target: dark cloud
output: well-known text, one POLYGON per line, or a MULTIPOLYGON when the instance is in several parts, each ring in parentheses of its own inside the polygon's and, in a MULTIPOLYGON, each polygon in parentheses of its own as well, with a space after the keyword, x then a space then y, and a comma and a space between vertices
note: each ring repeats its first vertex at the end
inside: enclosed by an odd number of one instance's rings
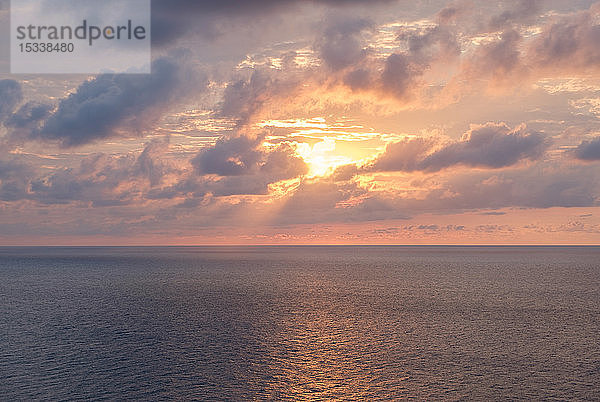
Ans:
POLYGON ((596 73, 600 64, 600 51, 597 44, 600 40, 600 26, 596 23, 600 15, 600 4, 592 5, 589 10, 560 14, 556 13, 538 26, 534 25, 541 16, 542 1, 522 0, 507 3, 511 6, 503 13, 491 18, 489 24, 483 22, 471 35, 485 34, 489 39, 478 45, 473 52, 467 52, 461 59, 461 73, 453 78, 451 88, 461 93, 474 93, 482 85, 494 89, 518 88, 544 78, 581 76, 596 73), (524 27, 542 29, 539 34, 523 35, 524 27), (494 39, 490 34, 498 31, 502 33, 494 39))
POLYGON ((422 169, 422 162, 426 156, 432 149, 436 143, 435 139, 429 138, 416 137, 387 145, 385 152, 380 156, 370 165, 365 169, 376 171, 413 171, 422 169))
POLYGON ((113 156, 102 153, 93 154, 82 159, 79 166, 75 168, 63 168, 46 175, 35 177, 31 176, 28 183, 25 183, 26 193, 21 193, 21 199, 27 199, 34 200, 42 204, 68 204, 74 202, 83 202, 95 207, 128 205, 140 200, 146 192, 153 187, 160 185, 167 174, 174 172, 173 168, 161 162, 161 158, 168 147, 167 142, 155 141, 148 144, 140 154, 136 156, 131 154, 120 156, 113 156))
POLYGON ((523 26, 531 26, 542 13, 542 0, 517 0, 502 4, 503 11, 491 18, 480 16, 481 21, 462 20, 479 14, 470 11, 463 1, 442 9, 437 16, 437 25, 430 27, 404 27, 399 30, 397 45, 405 50, 396 50, 384 60, 369 56, 368 43, 361 43, 359 32, 365 28, 360 19, 330 21, 317 47, 324 64, 333 72, 342 71, 338 81, 356 91, 373 91, 393 97, 408 105, 432 98, 426 103, 433 105, 455 100, 483 85, 495 89, 511 87, 549 76, 563 76, 567 73, 587 73, 596 71, 600 62, 600 51, 596 45, 600 40, 600 27, 596 22, 600 14, 600 6, 593 6, 588 10, 553 18, 542 29, 541 34, 526 38, 521 34, 523 26), (462 53, 461 45, 464 41, 464 36, 476 36, 481 34, 488 35, 488 40, 476 46, 474 50, 462 53), (453 77, 440 80, 437 87, 430 81, 439 70, 451 71, 454 63, 460 73, 453 77), (496 40, 488 34, 496 31, 502 32, 496 40), (446 89, 443 97, 433 98, 442 88, 446 89))
POLYGON ((220 117, 231 118, 237 121, 238 126, 243 126, 248 124, 267 105, 275 105, 279 99, 291 99, 303 82, 303 76, 295 75, 296 71, 276 71, 266 68, 256 68, 248 78, 234 80, 227 85, 217 115, 220 117))
POLYGON ((461 52, 461 48, 456 35, 449 27, 440 23, 433 27, 415 30, 401 29, 398 35, 398 41, 405 44, 407 50, 403 52, 397 52, 390 55, 385 61, 378 83, 380 91, 393 96, 403 101, 409 101, 423 85, 421 81, 426 73, 431 70, 433 66, 441 63, 447 65, 457 60, 461 52))
POLYGON ((261 145, 263 141, 262 137, 252 138, 245 136, 240 136, 220 140, 212 147, 202 150, 191 162, 197 174, 202 175, 213 174, 221 176, 245 176, 259 174, 275 181, 297 177, 307 172, 307 167, 302 158, 295 155, 295 150, 289 145, 285 143, 270 151, 264 149, 261 145))
POLYGON ((23 98, 21 86, 17 81, 9 79, 0 80, 0 124, 9 116, 10 116, 15 109, 17 105, 21 102, 23 98))
POLYGON ((544 134, 526 131, 525 125, 512 130, 504 124, 487 123, 466 133, 460 141, 453 142, 440 146, 436 139, 417 137, 387 145, 385 152, 369 165, 364 168, 368 171, 414 171, 418 170, 432 172, 457 165, 487 168, 501 168, 513 165, 522 160, 528 159, 533 160, 540 159, 549 144, 544 134))
POLYGON ((354 164, 349 164, 347 165, 343 165, 336 168, 332 175, 332 179, 336 182, 342 181, 346 181, 350 180, 354 177, 359 173, 359 168, 354 164))
POLYGON ((423 69, 412 63, 409 57, 404 54, 392 54, 387 58, 383 72, 381 76, 381 84, 384 92, 390 93, 401 99, 406 99, 410 94, 413 88, 416 78, 422 74, 423 69))
POLYGON ((241 136, 228 139, 221 139, 212 147, 203 150, 192 160, 192 164, 199 175, 212 174, 216 174, 222 176, 230 176, 247 175, 257 170, 258 166, 262 159, 263 155, 257 148, 263 139, 259 138, 252 139, 246 136, 241 136))
POLYGON ((296 178, 306 174, 309 169, 301 158, 295 155, 294 149, 285 143, 270 151, 259 148, 260 142, 256 140, 240 137, 220 141, 214 146, 199 153, 191 162, 194 168, 194 174, 182 177, 175 185, 153 189, 146 194, 147 198, 156 200, 182 198, 187 199, 180 207, 196 207, 207 197, 226 197, 234 195, 265 195, 269 193, 269 185, 278 181, 296 178))
POLYGON ((6 119, 5 124, 8 127, 12 129, 37 129, 40 122, 44 121, 50 114, 53 108, 51 105, 35 102, 28 102, 17 110, 16 112, 6 119))
MULTIPOLYGON (((29 139, 57 140, 64 147, 78 146, 116 135, 119 129, 125 129, 136 134, 152 125, 179 96, 184 96, 190 90, 202 88, 204 81, 195 76, 187 76, 177 62, 164 58, 154 61, 151 75, 142 75, 104 74, 84 83, 71 95, 60 101, 58 107, 45 121, 39 130, 31 131, 29 139)), ((30 118, 38 117, 42 110, 30 108, 14 118, 21 125, 26 124, 28 113, 30 118)))
POLYGON ((508 84, 521 81, 526 77, 526 73, 521 56, 520 46, 522 41, 521 35, 515 30, 510 29, 502 33, 498 40, 481 46, 470 59, 465 62, 464 67, 470 80, 475 80, 483 78, 487 78, 491 80, 493 84, 508 84))
POLYGON ((135 177, 142 177, 148 180, 152 187, 159 185, 164 177, 166 175, 172 171, 172 168, 161 162, 161 157, 168 151, 169 145, 168 141, 153 141, 146 145, 142 153, 138 157, 131 170, 131 174, 135 177))
POLYGON ((462 13, 463 8, 457 4, 452 4, 445 7, 437 13, 437 18, 438 22, 444 24, 448 24, 454 22, 458 16, 462 13))
POLYGON ((579 146, 575 150, 575 158, 586 161, 600 161, 600 137, 587 141, 581 142, 579 146))
POLYGON ((510 8, 500 14, 492 17, 489 24, 491 30, 501 30, 512 24, 524 23, 525 22, 530 22, 531 18, 537 16, 541 12, 543 0, 518 0, 510 2, 510 8))
MULTIPOLYGON (((600 201, 600 174, 584 166, 558 166, 543 162, 526 169, 511 169, 493 173, 482 171, 456 173, 436 176, 435 186, 415 196, 409 193, 381 192, 370 192, 367 198, 379 200, 379 204, 388 206, 388 219, 400 213, 411 216, 427 213, 452 213, 468 211, 510 208, 593 207, 598 206, 600 201)), ((360 201, 348 202, 355 195, 347 193, 348 183, 338 183, 338 187, 329 190, 337 195, 336 205, 348 203, 352 205, 351 211, 359 210, 360 201)), ((330 216, 337 217, 337 211, 330 209, 330 216)), ((312 195, 318 205, 317 194, 312 195)), ((368 199, 363 195, 360 199, 368 199)), ((334 194, 327 197, 333 198, 334 194)))
POLYGON ((441 189, 431 192, 423 203, 433 209, 472 209, 487 208, 496 209, 508 207, 544 208, 557 207, 584 207, 597 206, 599 197, 598 186, 600 177, 590 170, 578 167, 556 166, 542 163, 528 170, 512 170, 494 175, 476 174, 465 174, 450 179, 441 189), (444 197, 442 193, 454 195, 450 197, 444 197))
POLYGON ((406 40, 408 47, 408 52, 418 64, 427 66, 432 62, 438 60, 450 60, 459 56, 461 49, 455 33, 446 26, 439 23, 438 25, 424 30, 410 33, 404 32, 400 32, 399 39, 406 40))
MULTIPOLYGON (((76 92, 60 102, 58 108, 45 123, 38 136, 44 139, 60 140, 63 146, 76 146, 114 135, 114 130, 129 119, 136 119, 140 113, 157 104, 164 105, 170 100, 176 86, 177 65, 162 59, 152 64, 152 75, 101 75, 96 78, 81 85, 76 92)), ((137 121, 133 127, 146 123, 137 121)))
POLYGON ((33 170, 29 165, 13 160, 4 160, 0 159, 0 200, 5 201, 15 201, 27 198, 29 181, 33 175, 33 170))
POLYGON ((241 125, 245 123, 255 114, 265 102, 269 101, 270 95, 276 92, 277 80, 267 71, 259 70, 253 72, 249 79, 239 79, 228 84, 225 90, 222 101, 219 114, 224 117, 237 118, 241 125))
POLYGON ((373 81, 371 72, 367 69, 363 68, 358 68, 348 72, 343 78, 343 83, 347 86, 353 90, 365 90, 369 89, 372 85, 373 81))
POLYGON ((296 178, 305 175, 308 171, 308 167, 302 159, 296 155, 294 148, 285 142, 272 149, 267 149, 262 146, 263 138, 253 138, 246 136, 239 136, 220 140, 213 146, 205 149, 198 153, 191 161, 194 171, 193 175, 182 177, 176 184, 163 188, 154 189, 147 194, 150 199, 169 199, 185 197, 187 201, 181 206, 196 206, 205 196, 222 197, 234 195, 265 195, 269 193, 269 185, 284 180, 296 178))
POLYGON ((308 173, 308 167, 302 158, 295 154, 295 149, 287 143, 283 143, 274 149, 268 152, 264 162, 260 167, 260 172, 271 180, 283 180, 295 178, 308 173))
POLYGON ((305 223, 328 222, 360 220, 365 217, 364 213, 371 216, 380 214, 382 208, 390 215, 390 208, 375 204, 379 202, 372 203, 373 210, 369 211, 365 206, 370 203, 364 200, 359 207, 360 212, 350 207, 346 208, 340 207, 341 203, 355 196, 360 196, 366 194, 366 190, 360 188, 355 183, 341 184, 326 179, 318 180, 304 180, 294 193, 284 201, 283 205, 273 220, 280 224, 300 224, 305 223))
POLYGON ((422 162, 422 169, 429 171, 436 171, 448 167, 461 164, 467 166, 491 168, 500 168, 513 165, 524 159, 536 160, 540 158, 549 145, 546 136, 540 133, 526 131, 526 126, 521 126, 513 130, 504 124, 497 124, 489 123, 483 126, 470 130, 460 141, 444 147, 427 156, 422 162))
POLYGON ((490 212, 489 209, 513 208, 590 207, 596 207, 600 201, 600 175, 584 165, 559 165, 543 162, 523 169, 509 169, 495 172, 485 171, 466 171, 435 175, 435 186, 417 193, 395 192, 391 186, 384 191, 372 191, 362 188, 355 182, 337 182, 331 178, 303 181, 294 194, 284 201, 284 205, 276 221, 282 224, 324 222, 345 222, 387 219, 403 219, 424 213, 454 213, 467 211, 486 210, 485 215, 500 215, 502 212, 490 212))
MULTIPOLYGON (((266 15, 273 11, 296 5, 308 3, 319 4, 332 7, 354 5, 365 5, 364 0, 222 0, 218 1, 208 0, 152 0, 152 40, 154 45, 161 45, 172 41, 191 32, 201 34, 213 38, 220 33, 215 23, 215 19, 231 17, 245 16, 247 18, 255 18, 261 15, 266 15)), ((397 0, 372 0, 368 3, 392 3, 397 0)))
POLYGON ((343 69, 349 66, 354 66, 365 58, 367 51, 363 46, 359 36, 362 31, 373 27, 373 22, 363 18, 351 18, 331 17, 324 22, 326 28, 323 34, 316 42, 315 47, 324 63, 330 68, 335 71, 343 69))
POLYGON ((534 41, 528 50, 527 57, 530 63, 534 64, 537 68, 546 71, 551 71, 561 74, 572 72, 586 72, 597 71, 600 64, 600 25, 596 22, 600 14, 600 4, 596 3, 588 10, 558 18, 544 27, 542 32, 534 41))

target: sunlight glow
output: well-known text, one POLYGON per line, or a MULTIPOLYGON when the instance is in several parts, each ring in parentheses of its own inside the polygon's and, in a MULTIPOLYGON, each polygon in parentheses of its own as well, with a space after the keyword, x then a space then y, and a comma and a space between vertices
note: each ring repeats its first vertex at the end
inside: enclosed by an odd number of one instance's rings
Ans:
POLYGON ((323 140, 312 145, 312 146, 306 143, 301 143, 297 144, 297 152, 309 166, 309 176, 323 176, 334 171, 336 167, 353 162, 352 159, 342 155, 336 154, 336 140, 332 138, 326 137, 323 140))

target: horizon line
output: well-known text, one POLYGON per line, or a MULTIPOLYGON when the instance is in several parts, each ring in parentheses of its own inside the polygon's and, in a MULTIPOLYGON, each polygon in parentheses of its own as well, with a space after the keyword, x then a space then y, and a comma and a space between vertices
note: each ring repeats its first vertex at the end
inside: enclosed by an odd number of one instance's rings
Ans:
POLYGON ((4 245, 0 244, 0 248, 26 248, 30 247, 51 248, 59 248, 63 247, 78 248, 88 248, 92 247, 99 248, 132 248, 136 247, 141 248, 174 247, 187 247, 191 248, 196 247, 600 247, 600 244, 253 244, 241 243, 239 244, 167 244, 151 244, 145 245, 135 244, 127 245, 95 244, 84 245, 46 244, 42 245, 36 244, 4 245))

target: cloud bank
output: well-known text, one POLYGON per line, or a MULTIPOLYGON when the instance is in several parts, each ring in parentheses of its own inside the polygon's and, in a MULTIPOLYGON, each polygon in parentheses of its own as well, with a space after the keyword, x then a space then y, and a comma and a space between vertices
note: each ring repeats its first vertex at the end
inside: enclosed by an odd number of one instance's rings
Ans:
POLYGON ((440 145, 436 139, 419 137, 409 139, 388 145, 384 153, 373 162, 364 168, 364 171, 402 171, 407 172, 418 171, 434 172, 457 165, 472 167, 496 169, 511 166, 523 160, 538 160, 550 144, 544 134, 527 131, 526 126, 522 126, 512 129, 505 124, 488 123, 471 129, 459 140, 440 145))

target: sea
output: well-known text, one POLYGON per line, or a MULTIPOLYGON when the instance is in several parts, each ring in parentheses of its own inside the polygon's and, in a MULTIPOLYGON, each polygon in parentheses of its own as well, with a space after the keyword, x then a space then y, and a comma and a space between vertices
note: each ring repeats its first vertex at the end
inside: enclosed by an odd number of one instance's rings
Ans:
POLYGON ((600 400, 600 247, 324 246, 228 246, 220 247, 0 247, 0 400, 369 400, 600 400))

